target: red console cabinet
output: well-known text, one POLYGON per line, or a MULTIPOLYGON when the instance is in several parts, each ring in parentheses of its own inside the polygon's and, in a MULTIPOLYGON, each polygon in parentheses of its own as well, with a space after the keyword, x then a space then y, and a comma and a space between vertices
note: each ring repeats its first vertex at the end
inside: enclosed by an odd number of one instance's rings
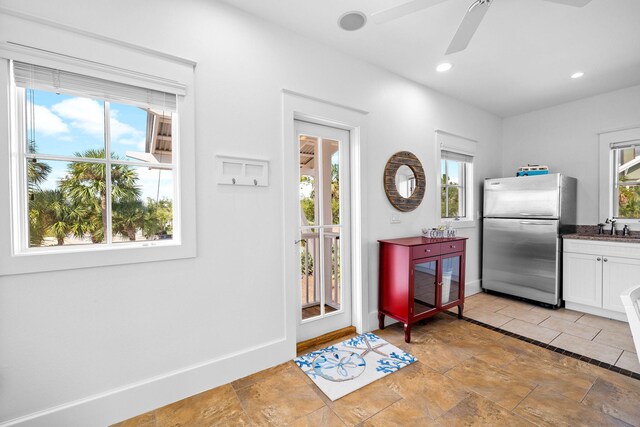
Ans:
POLYGON ((388 316, 403 323, 406 343, 410 342, 411 327, 415 323, 452 307, 458 306, 458 318, 462 317, 464 300, 466 237, 441 238, 409 237, 389 240, 379 240, 380 257, 379 262, 379 298, 378 317, 380 329, 384 329, 384 317, 388 316))

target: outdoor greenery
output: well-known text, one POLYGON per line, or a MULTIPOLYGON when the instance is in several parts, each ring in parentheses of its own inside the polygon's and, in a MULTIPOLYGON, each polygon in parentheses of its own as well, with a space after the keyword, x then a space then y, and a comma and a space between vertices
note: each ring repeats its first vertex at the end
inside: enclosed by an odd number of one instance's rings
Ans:
MULTIPOLYGON (((29 246, 41 246, 46 237, 54 237, 59 245, 65 245, 65 238, 72 236, 79 238, 89 237, 93 243, 104 242, 107 231, 107 210, 106 165, 98 163, 80 162, 73 162, 68 165, 65 177, 60 180, 54 190, 40 188, 51 172, 51 166, 34 160, 28 163, 29 219, 29 246)), ((141 200, 141 191, 138 185, 138 175, 133 168, 123 165, 112 165, 111 172, 112 225, 114 233, 135 241, 139 229, 146 238, 151 238, 156 235, 172 235, 172 201, 165 199, 155 201, 151 199, 141 200)), ((88 150, 81 153, 74 153, 76 157, 93 158, 105 158, 104 150, 88 150)), ((112 154, 113 159, 119 159, 116 155, 112 154)))
POLYGON ((619 207, 618 216, 621 218, 640 218, 640 186, 634 185, 625 186, 619 185, 618 198, 619 207))
POLYGON ((453 218, 461 216, 460 209, 459 201, 459 197, 460 191, 458 191, 456 187, 449 187, 447 190, 446 183, 453 184, 449 177, 442 173, 441 201, 441 218, 453 218), (448 202, 448 211, 447 208, 447 200, 448 202))
MULTIPOLYGON (((337 164, 332 164, 331 169, 331 200, 332 220, 331 224, 339 224, 340 222, 339 190, 340 186, 339 179, 339 168, 337 164)), ((315 187, 307 197, 301 197, 300 202, 301 208, 309 225, 317 225, 315 219, 315 187)), ((314 182, 313 178, 308 176, 300 176, 300 185, 306 185, 313 186, 314 182)))
MULTIPOLYGON (((315 188, 313 188, 314 182, 313 178, 309 176, 300 176, 300 186, 308 186, 312 188, 308 196, 300 197, 300 206, 308 225, 317 225, 315 207, 315 188)), ((339 190, 340 186, 339 179, 339 168, 337 164, 332 164, 331 169, 331 200, 332 220, 331 224, 340 224, 339 190)), ((314 264, 311 252, 313 248, 309 248, 309 252, 306 252, 307 241, 302 239, 301 246, 300 262, 302 275, 313 274, 314 264), (306 258, 306 270, 305 267, 305 256, 306 258)))

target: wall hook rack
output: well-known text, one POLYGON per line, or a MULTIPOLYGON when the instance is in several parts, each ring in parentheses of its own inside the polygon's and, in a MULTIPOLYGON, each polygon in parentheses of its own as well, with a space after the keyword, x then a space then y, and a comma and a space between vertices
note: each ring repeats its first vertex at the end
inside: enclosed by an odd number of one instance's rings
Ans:
POLYGON ((218 155, 216 158, 216 183, 224 185, 230 185, 253 186, 257 187, 268 186, 268 174, 269 162, 265 160, 225 156, 218 155))

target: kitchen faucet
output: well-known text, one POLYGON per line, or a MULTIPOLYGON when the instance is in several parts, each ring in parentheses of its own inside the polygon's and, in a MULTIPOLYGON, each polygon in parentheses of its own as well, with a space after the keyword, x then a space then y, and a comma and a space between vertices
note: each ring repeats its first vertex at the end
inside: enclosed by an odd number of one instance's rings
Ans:
POLYGON ((611 226, 610 235, 615 235, 616 233, 616 219, 612 217, 613 218, 607 218, 605 222, 606 223, 611 223, 611 226))

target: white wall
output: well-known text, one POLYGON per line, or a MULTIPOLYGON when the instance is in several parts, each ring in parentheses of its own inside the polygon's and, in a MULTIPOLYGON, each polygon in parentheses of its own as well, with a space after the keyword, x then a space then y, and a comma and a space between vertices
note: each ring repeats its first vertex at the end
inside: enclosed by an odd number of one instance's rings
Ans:
POLYGON ((503 176, 515 175, 517 168, 528 163, 548 165, 551 172, 560 172, 578 179, 578 195, 577 224, 594 225, 606 219, 599 217, 599 182, 598 133, 640 125, 640 85, 629 88, 607 93, 509 118, 503 120, 503 159, 502 168, 503 176))
MULTIPOLYGON (((0 277, 0 422, 31 414, 35 417, 25 425, 102 425, 123 419, 286 360, 294 354, 291 337, 285 337, 283 266, 282 88, 370 111, 368 138, 364 143, 369 174, 365 263, 369 262, 369 312, 377 308, 377 239, 416 235, 422 227, 436 225, 437 184, 430 180, 425 202, 414 212, 401 214, 402 224, 390 225, 391 207, 383 192, 382 179, 385 162, 395 151, 410 150, 420 158, 428 174, 434 170, 435 128, 479 140, 476 170, 476 192, 485 177, 498 175, 501 122, 499 118, 210 0, 135 2, 120 0, 105 1, 57 0, 0 0, 0 5, 196 61, 196 148, 198 255, 197 259, 0 277), (270 187, 240 188, 214 185, 213 158, 217 154, 246 156, 271 160, 270 187), (56 405, 72 405, 55 412, 56 405)), ((466 229, 469 240, 467 279, 471 283, 479 279, 479 235, 477 229, 466 229)), ((3 41, 11 36, 0 31, 3 41)), ((0 185, 7 185, 3 174, 0 185)))

